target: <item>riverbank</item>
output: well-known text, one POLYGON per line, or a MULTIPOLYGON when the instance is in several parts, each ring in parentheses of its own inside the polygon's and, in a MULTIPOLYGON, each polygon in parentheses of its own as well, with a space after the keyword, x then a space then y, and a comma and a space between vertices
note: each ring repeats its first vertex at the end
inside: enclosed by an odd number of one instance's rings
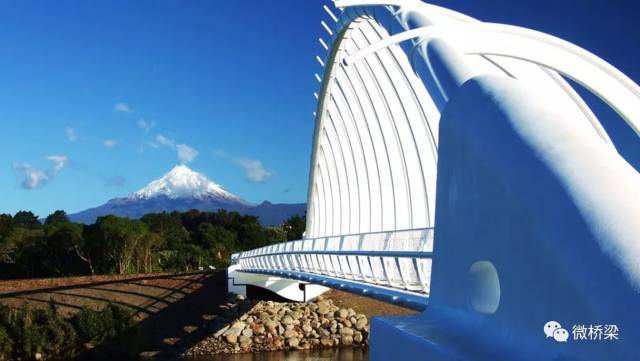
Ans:
POLYGON ((216 332, 185 352, 183 356, 188 358, 225 353, 257 352, 287 350, 307 350, 312 348, 340 346, 366 347, 368 343, 369 321, 366 315, 356 312, 351 308, 341 308, 335 305, 331 299, 326 299, 322 296, 313 302, 303 303, 285 303, 269 301, 254 302, 236 294, 225 307, 229 307, 224 314, 217 317, 214 321, 216 332))
POLYGON ((291 345, 284 333, 288 328, 283 319, 288 315, 302 313, 302 318, 293 323, 293 330, 299 338, 298 345, 290 349, 300 349, 322 341, 323 336, 330 337, 332 345, 325 347, 334 347, 340 344, 342 337, 340 330, 345 327, 350 328, 362 334, 363 341, 351 343, 363 347, 366 333, 352 326, 364 315, 367 319, 367 325, 371 316, 410 314, 414 311, 338 291, 327 292, 324 296, 332 313, 317 313, 318 301, 306 304, 271 302, 283 330, 282 335, 276 325, 277 335, 272 334, 273 343, 268 347, 262 347, 261 339, 254 340, 261 328, 257 324, 262 312, 269 312, 268 298, 249 300, 240 300, 231 302, 226 292, 226 275, 223 270, 210 273, 166 274, 152 274, 125 276, 100 276, 96 279, 87 278, 14 281, 0 281, 0 302, 15 309, 47 307, 53 303, 57 311, 67 318, 85 307, 99 310, 110 304, 118 305, 131 311, 135 326, 123 333, 101 344, 87 345, 87 349, 80 350, 79 357, 86 359, 138 359, 141 354, 164 359, 176 359, 184 355, 195 355, 194 350, 199 349, 200 360, 222 353, 211 345, 206 348, 203 343, 208 340, 227 325, 231 326, 246 313, 245 326, 241 331, 231 352, 256 352, 280 349, 273 346, 279 341, 286 347, 291 345), (240 337, 250 316, 254 318, 250 328, 253 333, 250 347, 236 351, 235 345, 240 346, 240 337), (329 335, 325 335, 316 326, 328 326, 329 335), (345 309, 348 317, 340 317, 344 313, 345 309))

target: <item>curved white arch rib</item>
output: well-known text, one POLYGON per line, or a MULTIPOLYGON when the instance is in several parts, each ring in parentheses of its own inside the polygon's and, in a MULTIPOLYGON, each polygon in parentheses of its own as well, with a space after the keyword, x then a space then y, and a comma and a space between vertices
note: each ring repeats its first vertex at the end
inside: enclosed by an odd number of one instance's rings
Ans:
MULTIPOLYGON (((520 27, 501 24, 483 23, 465 23, 453 25, 440 25, 418 28, 394 35, 378 42, 343 59, 343 64, 347 66, 379 50, 394 44, 419 37, 423 42, 437 38, 441 38, 462 53, 477 55, 491 55, 513 58, 537 64, 555 71, 575 81, 596 95, 605 102, 622 117, 638 136, 640 136, 640 87, 620 71, 599 57, 573 44, 548 34, 520 27)), ((593 125, 599 128, 601 124, 593 125)))
POLYGON ((422 4, 422 1, 418 0, 334 0, 335 7, 339 8, 343 8, 361 6, 394 6, 401 7, 414 6, 418 4, 422 4))
POLYGON ((450 9, 423 2, 420 0, 334 0, 334 4, 336 8, 344 8, 364 6, 393 6, 398 8, 401 10, 415 10, 428 17, 433 15, 437 18, 462 22, 477 21, 477 20, 469 16, 450 9))

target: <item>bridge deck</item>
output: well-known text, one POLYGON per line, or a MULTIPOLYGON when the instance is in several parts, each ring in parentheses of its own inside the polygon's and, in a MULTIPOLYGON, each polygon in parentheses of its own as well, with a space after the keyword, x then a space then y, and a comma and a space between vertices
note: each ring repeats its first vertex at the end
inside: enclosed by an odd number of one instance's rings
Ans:
POLYGON ((318 284, 359 294, 422 311, 427 305, 429 294, 433 245, 433 228, 358 234, 291 241, 232 255, 232 261, 241 267, 237 271, 270 275, 318 284))

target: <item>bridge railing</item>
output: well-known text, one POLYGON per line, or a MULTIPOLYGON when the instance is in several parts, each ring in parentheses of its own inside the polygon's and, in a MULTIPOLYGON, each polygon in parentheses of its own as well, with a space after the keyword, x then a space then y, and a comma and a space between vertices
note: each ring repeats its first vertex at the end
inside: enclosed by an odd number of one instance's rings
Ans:
POLYGON ((433 249, 433 228, 424 228, 398 231, 371 233, 298 240, 272 245, 249 251, 239 253, 232 255, 232 262, 239 265, 242 271, 270 274, 290 271, 289 275, 300 274, 313 274, 348 281, 352 284, 361 284, 364 291, 368 285, 405 292, 415 293, 428 298, 431 273, 431 261, 433 249))

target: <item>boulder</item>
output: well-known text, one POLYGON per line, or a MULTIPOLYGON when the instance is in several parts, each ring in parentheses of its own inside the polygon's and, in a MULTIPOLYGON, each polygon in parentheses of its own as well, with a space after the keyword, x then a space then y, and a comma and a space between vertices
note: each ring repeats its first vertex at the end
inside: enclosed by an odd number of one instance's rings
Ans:
POLYGON ((354 341, 353 336, 349 335, 347 335, 343 334, 341 338, 341 343, 346 346, 349 346, 354 343, 352 342, 354 341))
POLYGON ((238 335, 233 333, 229 334, 228 333, 225 337, 226 341, 231 344, 236 344, 238 340, 238 335))
POLYGON ((353 336, 354 334, 354 330, 348 327, 343 327, 342 329, 341 327, 340 333, 343 337, 344 335, 353 336))

